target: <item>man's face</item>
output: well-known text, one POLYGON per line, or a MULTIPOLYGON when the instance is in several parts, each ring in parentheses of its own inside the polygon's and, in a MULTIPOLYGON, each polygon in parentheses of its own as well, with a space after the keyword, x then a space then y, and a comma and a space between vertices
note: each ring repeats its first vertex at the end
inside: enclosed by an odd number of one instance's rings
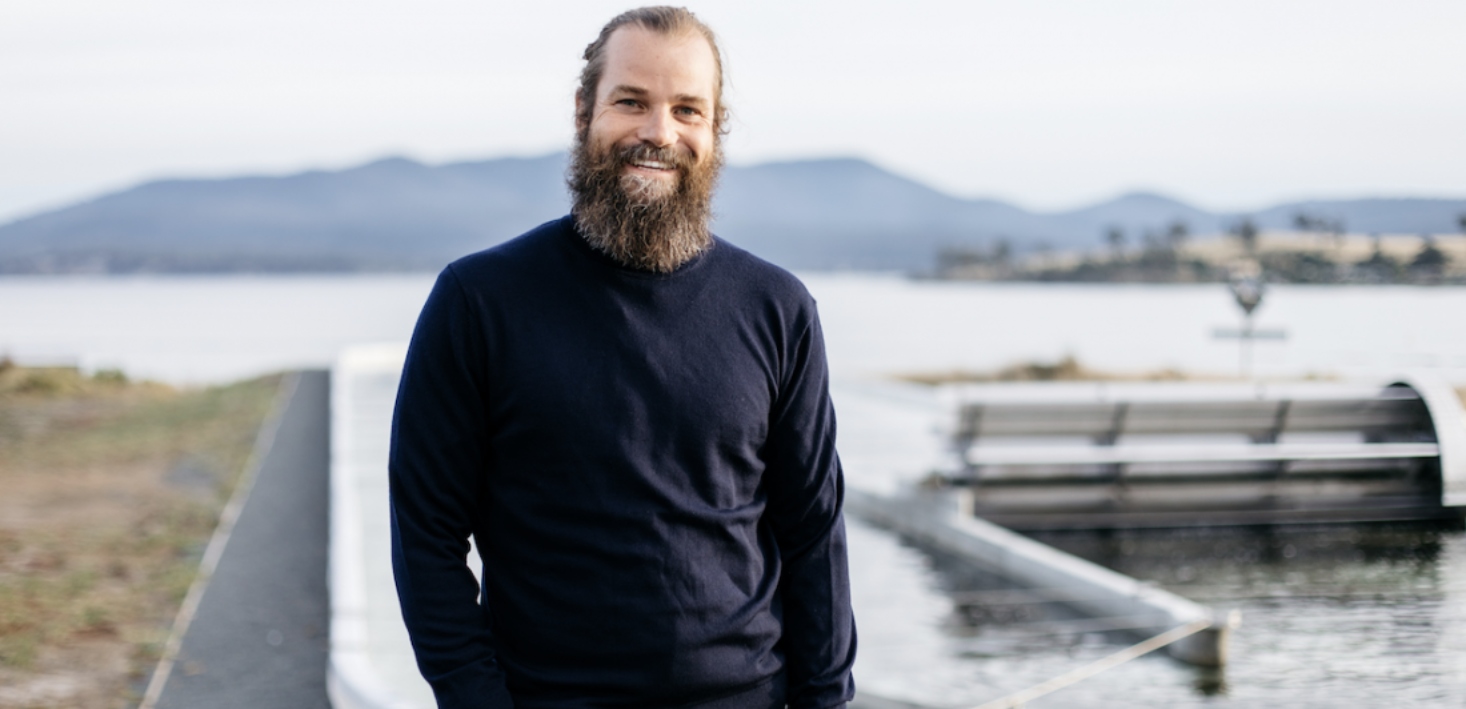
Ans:
POLYGON ((624 186, 641 200, 665 198, 675 192, 686 172, 708 165, 718 145, 714 122, 717 81, 716 62, 708 42, 696 33, 663 35, 632 24, 614 31, 606 46, 605 64, 587 126, 581 126, 589 152, 602 154, 637 148, 621 168, 624 186))
POLYGON ((625 266, 657 272, 672 272, 713 244, 709 229, 713 191, 723 161, 715 125, 717 65, 709 42, 697 34, 661 35, 630 24, 615 31, 606 44, 604 68, 590 112, 577 100, 577 116, 590 116, 577 126, 577 142, 568 176, 577 228, 592 246, 625 266))

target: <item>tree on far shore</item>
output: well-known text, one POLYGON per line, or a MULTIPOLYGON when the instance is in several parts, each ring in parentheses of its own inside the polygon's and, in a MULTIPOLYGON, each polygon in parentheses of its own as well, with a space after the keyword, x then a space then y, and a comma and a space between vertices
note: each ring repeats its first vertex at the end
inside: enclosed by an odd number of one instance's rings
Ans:
POLYGON ((1243 216, 1229 228, 1229 233, 1237 238, 1248 255, 1256 255, 1258 244, 1259 230, 1256 224, 1250 216, 1243 216))
POLYGON ((1409 265, 1410 274, 1415 279, 1430 282, 1438 281, 1443 274, 1449 261, 1445 253, 1438 248, 1435 236, 1431 234, 1422 234, 1423 243, 1422 248, 1409 265))
POLYGON ((1190 236, 1190 230, 1188 225, 1184 220, 1176 219, 1169 224, 1165 233, 1165 240, 1172 250, 1179 250, 1186 242, 1190 236))
POLYGON ((1368 283, 1391 283, 1398 282, 1403 265, 1383 252, 1382 238, 1378 233, 1370 234, 1373 244, 1373 252, 1369 258, 1354 264, 1353 270, 1359 280, 1368 283))
MULTIPOLYGON (((1126 238, 1123 229, 1118 226, 1111 226, 1105 232, 1104 237, 1105 241, 1111 252, 1113 260, 1118 262, 1123 259, 1125 242, 1126 238)), ((1466 215, 1463 215, 1463 220, 1466 220, 1466 215)))
POLYGON ((1312 215, 1306 212, 1298 212, 1294 214, 1293 221, 1294 226, 1297 231, 1331 236, 1335 248, 1343 245, 1343 236, 1346 231, 1345 223, 1342 218, 1331 219, 1327 217, 1312 215))

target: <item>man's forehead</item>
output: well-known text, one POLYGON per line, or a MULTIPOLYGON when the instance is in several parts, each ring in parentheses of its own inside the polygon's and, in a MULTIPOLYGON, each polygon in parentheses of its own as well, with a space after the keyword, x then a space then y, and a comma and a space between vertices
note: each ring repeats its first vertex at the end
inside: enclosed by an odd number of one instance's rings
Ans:
POLYGON ((644 92, 655 87, 642 85, 649 81, 667 82, 680 89, 683 98, 697 98, 711 102, 715 98, 719 82, 717 63, 709 41, 696 31, 661 33, 635 25, 626 25, 614 31, 607 41, 605 71, 599 89, 603 95, 615 90, 644 92))

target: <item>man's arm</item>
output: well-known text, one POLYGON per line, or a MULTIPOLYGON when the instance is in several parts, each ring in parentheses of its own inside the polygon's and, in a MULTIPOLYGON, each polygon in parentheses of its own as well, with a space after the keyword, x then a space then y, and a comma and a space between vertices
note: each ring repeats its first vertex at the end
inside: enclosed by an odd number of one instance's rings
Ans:
POLYGON ((786 362, 787 372, 772 414, 766 453, 769 505, 766 511, 779 546, 783 567, 779 588, 784 610, 783 646, 785 650, 789 708, 794 709, 821 709, 844 706, 855 694, 851 671, 855 656, 856 638, 850 601, 845 532, 842 519, 843 477, 835 446, 835 419, 828 392, 828 375, 821 330, 815 317, 798 340, 786 362))
POLYGON ((485 474, 487 423, 483 404, 485 355, 478 325, 450 266, 440 276, 419 317, 405 363, 394 412, 389 466, 393 568, 401 608, 422 675, 432 685, 440 709, 511 709, 513 705, 495 657, 488 615, 478 604, 479 587, 466 563, 479 485, 485 474))

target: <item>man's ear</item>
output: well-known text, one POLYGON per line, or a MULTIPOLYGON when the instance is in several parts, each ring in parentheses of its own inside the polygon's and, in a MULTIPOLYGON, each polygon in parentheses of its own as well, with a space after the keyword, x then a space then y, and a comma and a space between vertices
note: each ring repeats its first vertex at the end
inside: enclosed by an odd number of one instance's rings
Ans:
POLYGON ((577 92, 575 98, 575 119, 574 121, 577 131, 585 130, 587 121, 584 117, 584 101, 581 94, 577 92))

